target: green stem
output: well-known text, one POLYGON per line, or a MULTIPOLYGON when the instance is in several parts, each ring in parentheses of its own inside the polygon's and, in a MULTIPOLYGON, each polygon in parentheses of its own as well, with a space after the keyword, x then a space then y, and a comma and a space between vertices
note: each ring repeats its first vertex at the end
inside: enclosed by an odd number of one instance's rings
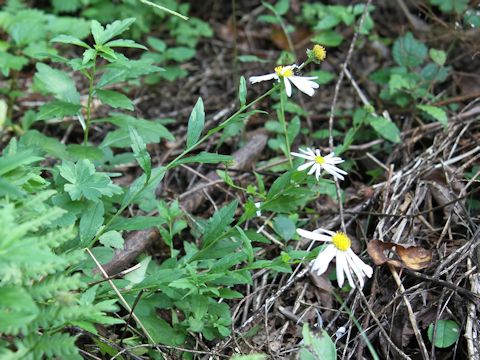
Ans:
POLYGON ((85 126, 84 133, 84 145, 86 146, 88 142, 89 130, 91 118, 91 107, 93 99, 94 84, 94 80, 96 71, 96 65, 94 65, 91 73, 90 73, 88 77, 89 83, 89 90, 87 103, 86 116, 85 126))
POLYGON ((280 82, 280 106, 279 119, 281 124, 283 128, 285 139, 286 149, 286 153, 290 166, 293 167, 293 163, 292 158, 290 152, 290 142, 289 144, 287 125, 285 115, 285 105, 286 101, 285 97, 286 95, 285 90, 285 86, 282 80, 280 82))

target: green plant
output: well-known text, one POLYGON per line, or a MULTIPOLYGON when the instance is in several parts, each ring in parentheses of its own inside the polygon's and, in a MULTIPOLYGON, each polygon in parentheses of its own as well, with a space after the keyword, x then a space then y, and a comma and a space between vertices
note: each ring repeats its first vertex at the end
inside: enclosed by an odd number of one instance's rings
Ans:
MULTIPOLYGON (((69 270, 81 261, 84 255, 82 250, 65 251, 68 247, 68 242, 74 238, 75 232, 72 227, 57 228, 54 223, 65 211, 47 204, 48 200, 55 192, 50 190, 20 197, 13 201, 3 197, 0 201, 0 333, 9 337, 2 337, 0 355, 3 359, 34 359, 59 357, 73 359, 82 359, 75 344, 76 336, 64 331, 68 326, 76 326, 96 334, 95 324, 111 325, 121 323, 121 320, 107 316, 106 312, 116 311, 115 300, 95 301, 95 287, 85 291, 87 284, 78 273, 69 270)), ((9 156, 2 156, 0 162, 4 165, 9 156)))
POLYGON ((337 358, 336 351, 336 346, 330 338, 325 330, 321 330, 320 336, 315 335, 309 328, 308 324, 304 324, 302 332, 303 338, 303 342, 302 347, 300 351, 300 360, 318 360, 322 359, 327 360, 333 360, 337 358))
MULTIPOLYGON (((365 10, 365 5, 361 4, 347 6, 339 5, 325 5, 321 3, 305 3, 302 7, 302 11, 301 20, 310 25, 315 33, 311 40, 312 42, 322 44, 329 47, 335 47, 339 46, 343 43, 344 37, 338 29, 339 25, 349 26, 353 26, 365 10)), ((366 35, 370 33, 374 26, 370 13, 376 8, 374 6, 370 6, 366 17, 361 29, 358 29, 360 33, 366 35)))
POLYGON ((447 78, 451 68, 445 65, 447 55, 443 50, 428 49, 427 46, 415 38, 412 33, 408 32, 404 36, 399 38, 394 42, 392 50, 393 58, 397 66, 380 70, 372 74, 370 77, 375 82, 384 86, 379 96, 386 101, 392 102, 401 107, 416 106, 421 116, 427 118, 431 117, 440 122, 446 127, 447 119, 445 110, 440 107, 428 104, 437 99, 434 93, 435 85, 444 82, 447 78))
POLYGON ((49 14, 37 9, 27 9, 24 4, 10 1, 0 14, 0 28, 9 36, 5 41, 0 41, 0 70, 3 76, 9 77, 8 86, 0 88, 0 92, 7 97, 6 109, 7 108, 5 125, 10 126, 13 116, 13 105, 16 99, 23 94, 21 86, 18 84, 21 71, 29 64, 57 54, 57 50, 48 41, 59 34, 74 34, 81 39, 85 38, 88 34, 88 22, 82 19, 57 16, 49 14))
POLYGON ((431 323, 428 328, 427 334, 430 341, 432 343, 438 348, 444 348, 449 347, 458 341, 460 334, 460 327, 455 321, 451 320, 439 320, 435 323, 431 323))

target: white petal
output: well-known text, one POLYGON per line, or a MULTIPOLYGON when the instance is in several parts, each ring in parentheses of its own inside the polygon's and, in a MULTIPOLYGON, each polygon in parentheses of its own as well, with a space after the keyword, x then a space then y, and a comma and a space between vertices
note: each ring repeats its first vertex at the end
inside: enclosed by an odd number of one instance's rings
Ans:
POLYGON ((333 167, 325 165, 323 165, 324 170, 335 178, 337 178, 341 180, 345 180, 343 179, 345 178, 336 171, 337 169, 333 167))
POLYGON ((335 232, 325 229, 321 228, 316 228, 318 229, 314 230, 314 233, 323 233, 327 234, 331 236, 335 235, 335 232))
MULTIPOLYGON (((345 256, 346 256, 347 262, 350 268, 355 274, 358 280, 360 287, 363 288, 364 284, 364 277, 363 273, 359 267, 357 265, 348 252, 344 252, 345 256)), ((352 254, 355 256, 356 256, 353 252, 352 250, 352 254)))
POLYGON ((338 252, 336 259, 336 269, 337 281, 340 288, 343 287, 344 280, 345 278, 344 273, 344 269, 348 266, 344 255, 342 252, 338 252))
POLYGON ((318 182, 321 174, 321 166, 319 164, 315 164, 317 165, 316 168, 316 179, 318 182))
POLYGON ((315 157, 316 156, 314 151, 310 148, 307 148, 308 153, 313 157, 315 157))
POLYGON ((270 73, 272 74, 268 74, 260 76, 253 76, 249 78, 250 83, 253 84, 259 82, 266 81, 274 79, 277 79, 278 77, 276 73, 270 73))
POLYGON ((296 87, 301 91, 306 94, 310 96, 313 96, 315 92, 314 89, 319 87, 319 85, 318 84, 308 80, 305 80, 303 77, 293 76, 289 78, 296 87))
MULTIPOLYGON (((301 229, 297 229, 296 231, 300 236, 313 240, 329 242, 331 242, 331 235, 320 234, 317 232, 313 232, 301 229)), ((320 230, 324 230, 322 229, 317 229, 316 231, 320 230)))
POLYGON ((344 162, 345 160, 342 159, 338 157, 334 157, 326 159, 328 163, 333 164, 339 164, 344 162))
POLYGON ((284 79, 285 89, 287 95, 289 98, 292 94, 292 90, 291 85, 287 77, 282 78, 284 79))
POLYGON ((323 251, 319 253, 317 257, 314 261, 312 269, 314 271, 319 275, 322 275, 328 268, 329 264, 335 256, 337 254, 337 250, 335 246, 331 245, 328 245, 323 251))
POLYGON ((319 165, 315 163, 312 167, 308 172, 307 174, 310 175, 314 174, 318 169, 319 167, 319 165))
POLYGON ((297 169, 298 171, 302 171, 310 167, 311 166, 315 165, 315 162, 313 161, 311 161, 306 163, 302 165, 300 165, 297 169))
POLYGON ((294 152, 289 153, 294 156, 303 158, 309 160, 315 160, 312 157, 312 156, 302 154, 294 152))
MULTIPOLYGON (((356 286, 354 280, 353 280, 351 272, 349 267, 347 265, 345 268, 344 266, 344 271, 347 276, 348 281, 350 285, 352 288, 356 288, 356 286)), ((347 261, 346 258, 345 261, 347 261)), ((345 256, 345 253, 344 254, 345 256)))
POLYGON ((322 166, 325 168, 325 171, 327 167, 328 168, 333 171, 340 174, 345 175, 349 174, 345 171, 339 168, 334 165, 326 163, 322 166))
POLYGON ((321 154, 320 149, 316 149, 315 151, 315 155, 317 156, 321 156, 321 154))
POLYGON ((310 148, 302 149, 301 148, 298 150, 305 154, 312 156, 310 157, 315 157, 315 155, 313 151, 310 148))
POLYGON ((357 267, 369 278, 371 278, 373 274, 373 268, 367 264, 366 264, 350 249, 348 249, 347 252, 350 257, 357 267))

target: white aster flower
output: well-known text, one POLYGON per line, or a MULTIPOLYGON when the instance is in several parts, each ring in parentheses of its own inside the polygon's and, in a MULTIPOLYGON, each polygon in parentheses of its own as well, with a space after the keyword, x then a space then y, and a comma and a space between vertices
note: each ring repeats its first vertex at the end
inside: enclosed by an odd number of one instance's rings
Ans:
POLYGON ((275 71, 276 72, 260 76, 253 76, 249 78, 250 83, 253 84, 259 82, 266 81, 274 79, 280 81, 280 79, 283 79, 287 96, 290 97, 292 93, 292 89, 291 82, 301 91, 306 94, 310 96, 314 96, 314 89, 317 89, 320 85, 313 81, 318 77, 310 77, 298 76, 294 75, 294 69, 299 67, 295 65, 279 66, 275 67, 275 71))
POLYGON ((322 156, 319 149, 313 150, 309 148, 305 149, 307 150, 299 149, 302 153, 291 152, 291 155, 302 158, 309 161, 299 166, 296 170, 302 171, 310 167, 311 167, 308 173, 310 175, 314 173, 318 182, 321 172, 322 168, 324 170, 335 178, 342 180, 344 179, 343 175, 347 175, 348 173, 335 166, 345 161, 339 157, 336 157, 333 152, 325 156, 322 156))
POLYGON ((364 276, 371 277, 373 273, 372 267, 364 263, 351 249, 351 241, 345 233, 341 232, 334 232, 320 228, 313 232, 300 229, 296 229, 299 235, 312 240, 322 241, 330 243, 317 257, 313 262, 312 269, 319 275, 323 274, 327 269, 330 262, 335 258, 336 260, 336 272, 338 285, 342 288, 346 274, 350 287, 355 288, 355 283, 351 275, 355 273, 361 288, 364 284, 364 276))

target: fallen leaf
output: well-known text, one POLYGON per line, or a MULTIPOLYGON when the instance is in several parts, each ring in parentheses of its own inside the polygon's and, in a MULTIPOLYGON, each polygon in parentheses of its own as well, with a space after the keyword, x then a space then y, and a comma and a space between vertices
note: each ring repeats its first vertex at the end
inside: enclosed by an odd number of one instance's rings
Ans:
POLYGON ((405 247, 396 243, 388 242, 384 242, 377 240, 371 240, 367 246, 367 250, 370 256, 376 265, 390 264, 398 268, 402 268, 404 267, 413 270, 419 270, 427 267, 431 263, 432 257, 432 251, 418 246, 405 247))
POLYGON ((418 246, 413 246, 407 248, 399 245, 395 248, 397 248, 397 252, 401 260, 407 268, 414 270, 419 270, 427 267, 431 263, 432 257, 432 251, 423 248, 418 246))

